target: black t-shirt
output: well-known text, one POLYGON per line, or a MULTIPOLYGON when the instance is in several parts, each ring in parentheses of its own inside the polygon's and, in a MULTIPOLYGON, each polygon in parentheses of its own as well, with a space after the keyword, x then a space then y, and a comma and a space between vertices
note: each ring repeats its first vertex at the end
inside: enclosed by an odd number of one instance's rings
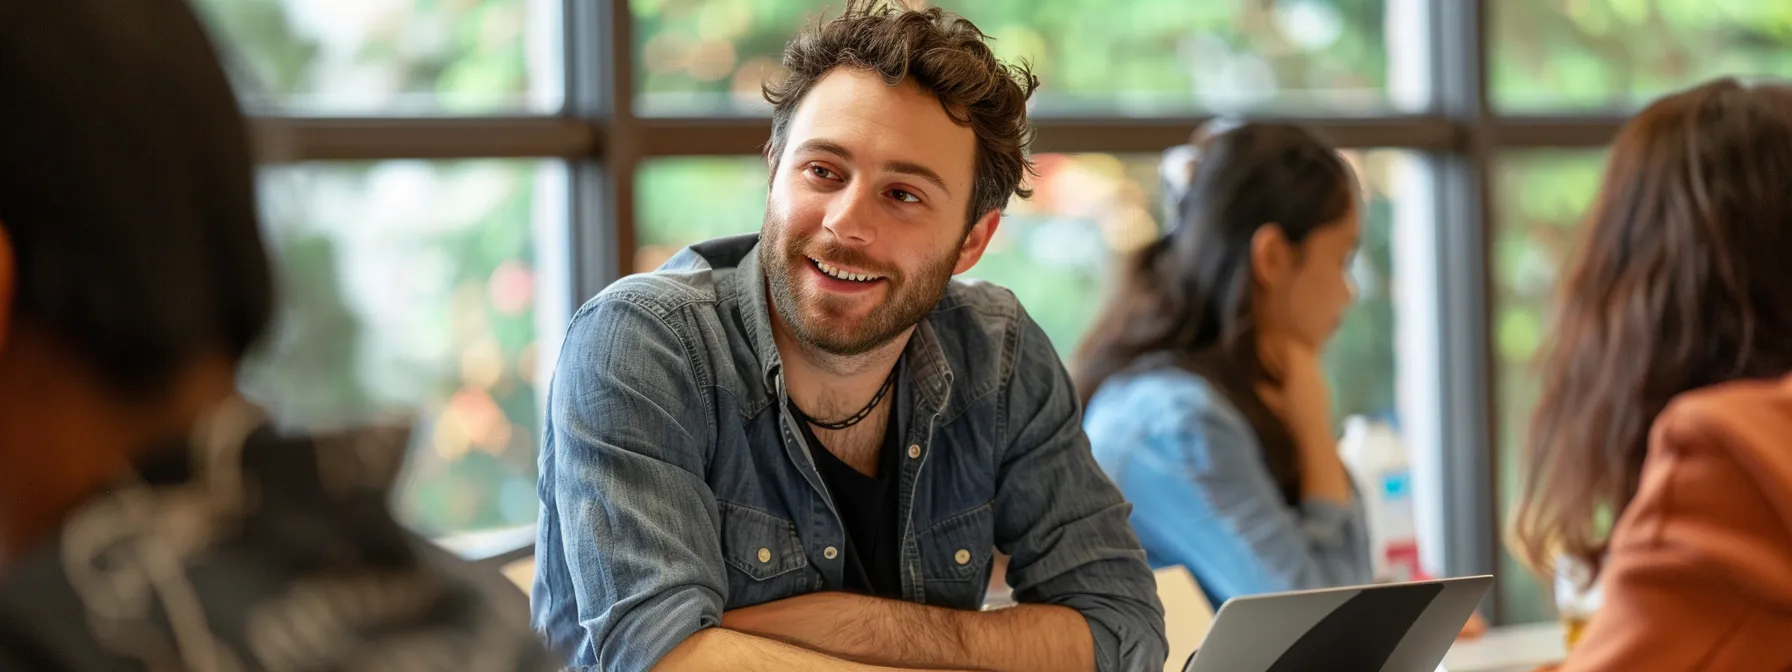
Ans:
MULTIPOLYGON (((843 558, 845 564, 844 585, 847 590, 882 597, 902 599, 898 526, 901 436, 897 414, 891 410, 878 460, 877 477, 866 476, 832 454, 816 436, 803 413, 792 404, 792 411, 798 419, 820 474, 846 529, 848 539, 843 558)), ((895 394, 890 394, 882 403, 894 403, 895 394)))

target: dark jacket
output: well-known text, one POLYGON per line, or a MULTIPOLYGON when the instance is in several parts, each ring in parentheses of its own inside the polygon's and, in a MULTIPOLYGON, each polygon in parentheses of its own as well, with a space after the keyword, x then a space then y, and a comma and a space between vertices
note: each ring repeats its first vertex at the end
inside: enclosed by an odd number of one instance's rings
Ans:
POLYGON ((113 487, 97 494, 68 517, 56 538, 0 578, 0 670, 74 671, 443 670, 519 671, 556 669, 527 626, 526 598, 493 571, 481 572, 407 532, 388 512, 389 490, 404 456, 405 432, 371 431, 320 438, 282 438, 245 404, 234 404, 191 439, 155 449, 113 487))

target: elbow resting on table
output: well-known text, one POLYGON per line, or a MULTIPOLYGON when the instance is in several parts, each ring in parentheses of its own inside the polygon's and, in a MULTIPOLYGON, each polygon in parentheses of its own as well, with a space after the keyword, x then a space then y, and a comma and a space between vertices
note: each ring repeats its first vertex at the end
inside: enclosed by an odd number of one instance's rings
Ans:
POLYGON ((1075 610, 1086 620, 1092 638, 1095 669, 1101 672, 1117 671, 1158 670, 1169 653, 1160 605, 1142 603, 1128 598, 1103 595, 1077 595, 1051 601, 1052 603, 1075 610))

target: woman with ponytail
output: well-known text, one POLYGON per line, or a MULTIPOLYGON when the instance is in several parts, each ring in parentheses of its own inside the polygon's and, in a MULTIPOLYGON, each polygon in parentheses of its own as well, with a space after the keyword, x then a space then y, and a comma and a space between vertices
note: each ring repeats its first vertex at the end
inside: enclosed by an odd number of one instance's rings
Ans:
POLYGON ((1192 150, 1171 151, 1172 168, 1192 165, 1184 193, 1176 197, 1170 232, 1136 254, 1093 329, 1075 353, 1074 371, 1095 456, 1133 505, 1132 523, 1153 565, 1189 567, 1214 605, 1239 595, 1368 583, 1371 564, 1364 515, 1336 449, 1319 352, 1335 331, 1354 294, 1347 275, 1359 238, 1358 194, 1353 173, 1339 153, 1297 126, 1248 123, 1199 133, 1192 150))

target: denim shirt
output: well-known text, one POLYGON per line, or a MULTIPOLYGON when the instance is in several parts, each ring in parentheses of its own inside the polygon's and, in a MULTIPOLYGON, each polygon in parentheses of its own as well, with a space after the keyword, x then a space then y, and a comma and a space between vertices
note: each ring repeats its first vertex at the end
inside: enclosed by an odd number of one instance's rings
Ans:
MULTIPOLYGON (((570 652, 575 670, 644 671, 693 633, 719 624, 723 611, 844 586, 846 532, 811 458, 818 446, 805 445, 788 405, 755 235, 718 239, 683 250, 656 272, 621 279, 584 306, 572 320, 549 394, 547 427, 540 456, 541 513, 532 622, 555 649, 570 652)), ((1007 577, 1019 601, 1075 608, 1089 621, 1099 670, 1161 670, 1167 651, 1153 576, 1126 521, 1130 510, 1090 454, 1073 388, 1048 339, 1007 290, 989 284, 954 280, 937 306, 920 322, 903 354, 906 384, 893 397, 905 448, 898 474, 902 594, 908 601, 960 609, 980 608, 997 549, 1011 556, 1007 577)))
POLYGON ((1154 567, 1181 565, 1189 568, 1215 606, 1241 595, 1366 584, 1372 580, 1371 562, 1365 516, 1359 499, 1346 509, 1325 501, 1306 501, 1295 507, 1288 506, 1263 460, 1261 445, 1243 413, 1203 377, 1174 366, 1165 365, 1118 375, 1104 382, 1089 402, 1085 425, 1097 459, 1135 508, 1130 519, 1154 567))

